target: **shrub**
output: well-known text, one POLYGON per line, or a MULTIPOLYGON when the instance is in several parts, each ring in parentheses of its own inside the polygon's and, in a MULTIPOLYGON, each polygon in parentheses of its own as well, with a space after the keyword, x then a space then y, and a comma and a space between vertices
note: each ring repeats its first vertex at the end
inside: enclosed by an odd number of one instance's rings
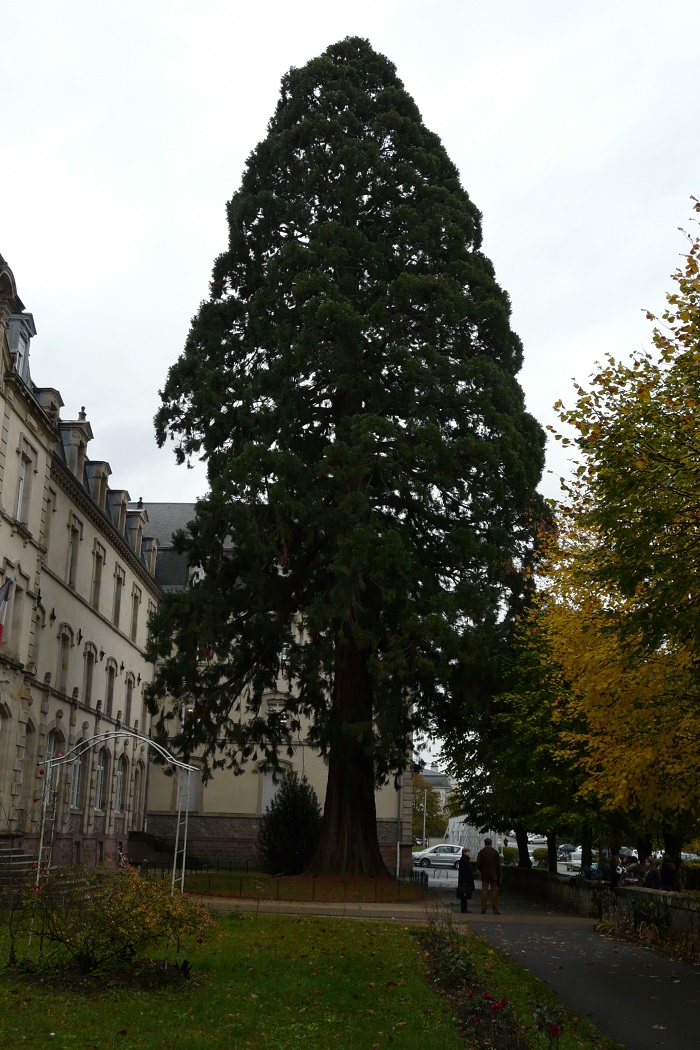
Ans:
POLYGON ((189 897, 171 893, 168 880, 143 878, 134 868, 125 867, 117 870, 74 868, 57 871, 38 886, 25 890, 25 912, 33 914, 40 943, 46 942, 59 950, 52 960, 58 965, 70 958, 82 974, 107 966, 115 968, 128 966, 137 954, 157 943, 167 952, 170 945, 175 944, 178 956, 181 942, 184 938, 202 938, 204 931, 213 921, 208 912, 189 897))
POLYGON ((700 863, 696 862, 691 862, 685 861, 682 866, 681 871, 685 891, 700 891, 700 863))
POLYGON ((503 847, 503 863, 507 865, 514 865, 518 863, 519 857, 519 850, 515 847, 503 847))
POLYGON ((547 867, 548 863, 548 852, 547 848, 538 848, 533 850, 533 858, 536 866, 541 867, 547 867))
POLYGON ((304 871, 312 859, 318 844, 322 816, 316 793, 305 776, 299 777, 295 771, 289 771, 284 775, 279 790, 262 819, 258 830, 257 847, 261 864, 264 870, 272 874, 295 875, 304 871))

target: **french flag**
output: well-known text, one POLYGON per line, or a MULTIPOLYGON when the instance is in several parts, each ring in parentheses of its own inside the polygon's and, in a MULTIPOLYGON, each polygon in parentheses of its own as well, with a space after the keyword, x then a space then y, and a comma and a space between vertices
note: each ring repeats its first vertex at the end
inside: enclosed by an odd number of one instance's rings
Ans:
POLYGON ((0 644, 2 644, 3 638, 5 621, 12 593, 13 581, 8 578, 0 588, 0 644))

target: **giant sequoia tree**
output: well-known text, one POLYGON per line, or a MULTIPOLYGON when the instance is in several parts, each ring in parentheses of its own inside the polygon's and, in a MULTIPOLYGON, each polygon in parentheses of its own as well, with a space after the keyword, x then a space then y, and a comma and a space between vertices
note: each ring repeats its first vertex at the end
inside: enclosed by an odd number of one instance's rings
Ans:
POLYGON ((509 302, 481 248, 480 219, 441 143, 426 127, 390 62, 361 39, 349 38, 285 77, 267 136, 253 151, 228 209, 229 247, 215 262, 210 297, 195 316, 184 352, 169 373, 156 421, 158 440, 171 436, 181 462, 195 454, 207 460, 210 489, 180 547, 204 575, 187 593, 166 597, 155 620, 153 653, 162 659, 150 700, 167 730, 168 696, 187 697, 191 715, 176 735, 177 745, 206 756, 210 768, 255 760, 270 768, 296 733, 301 715, 311 720, 310 737, 327 759, 328 781, 320 846, 311 867, 314 872, 383 872, 376 834, 374 785, 405 767, 412 731, 444 716, 466 693, 475 631, 504 620, 520 593, 532 534, 532 510, 543 459, 543 431, 526 412, 516 375, 521 363, 521 344, 509 325, 509 302), (286 714, 267 714, 260 700, 275 684, 282 650, 290 672, 286 714))

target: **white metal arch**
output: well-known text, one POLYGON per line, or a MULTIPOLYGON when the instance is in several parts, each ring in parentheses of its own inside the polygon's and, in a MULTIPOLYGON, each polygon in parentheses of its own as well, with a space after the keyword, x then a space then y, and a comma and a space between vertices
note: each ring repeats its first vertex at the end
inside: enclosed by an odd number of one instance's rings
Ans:
POLYGON ((65 753, 48 759, 40 771, 43 778, 39 846, 36 870, 35 885, 39 884, 42 872, 48 872, 51 861, 51 845, 44 847, 47 818, 55 802, 55 791, 58 785, 58 773, 62 766, 80 759, 87 751, 114 740, 129 739, 139 741, 157 752, 167 765, 173 769, 177 777, 185 775, 184 790, 177 790, 177 817, 171 886, 171 893, 175 893, 175 886, 178 879, 178 860, 180 867, 180 893, 184 892, 185 869, 187 844, 190 782, 191 772, 197 772, 197 767, 181 761, 155 741, 127 728, 100 733, 80 741, 65 753), (42 863, 44 849, 47 853, 46 862, 42 863))

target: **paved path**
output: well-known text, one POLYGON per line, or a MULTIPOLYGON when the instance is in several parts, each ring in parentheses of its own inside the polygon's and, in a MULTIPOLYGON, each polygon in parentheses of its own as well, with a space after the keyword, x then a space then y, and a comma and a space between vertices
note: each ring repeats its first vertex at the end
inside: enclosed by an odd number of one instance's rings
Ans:
MULTIPOLYGON (((501 915, 480 914, 479 889, 472 902, 470 913, 461 914, 453 889, 436 881, 438 907, 448 908, 457 924, 465 924, 494 945, 504 949, 535 976, 548 984, 564 1004, 584 1014, 603 1032, 629 1050, 694 1050, 700 1046, 700 967, 673 960, 648 948, 598 934, 594 921, 508 892, 499 903, 501 915)), ((207 898, 206 904, 218 910, 256 912, 263 914, 302 914, 421 923, 427 922, 431 905, 408 902, 396 904, 262 901, 216 898, 207 898)))
POLYGON ((518 896, 509 890, 499 902, 500 915, 480 914, 480 886, 467 915, 462 915, 447 893, 441 894, 442 901, 455 913, 455 921, 467 923, 474 931, 494 945, 504 949, 534 975, 549 985, 562 1002, 584 1014, 602 1031, 630 1050, 644 1050, 661 1047, 667 1050, 694 1050, 700 1046, 700 967, 677 961, 638 944, 602 935, 595 930, 595 921, 518 896))

